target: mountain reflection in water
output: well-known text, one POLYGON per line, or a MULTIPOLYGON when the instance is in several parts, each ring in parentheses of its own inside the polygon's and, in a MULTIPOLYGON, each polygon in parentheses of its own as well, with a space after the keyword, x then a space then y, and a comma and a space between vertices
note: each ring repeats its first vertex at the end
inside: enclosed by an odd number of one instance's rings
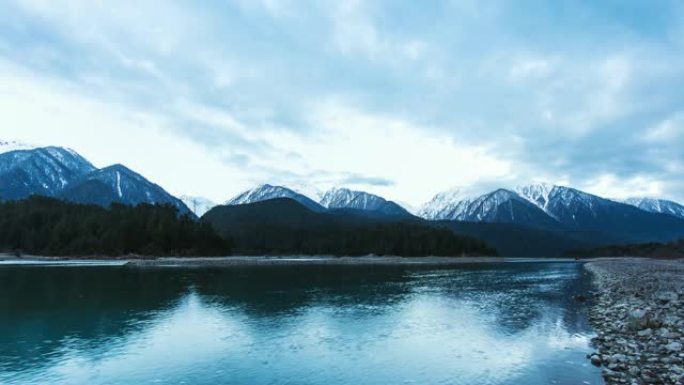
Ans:
POLYGON ((456 268, 340 266, 283 266, 204 269, 107 267, 2 267, 0 275, 0 384, 111 384, 150 383, 227 384, 550 384, 602 383, 598 371, 585 360, 591 333, 582 307, 573 302, 572 295, 588 291, 588 279, 579 263, 511 263, 507 264, 465 265, 456 268))

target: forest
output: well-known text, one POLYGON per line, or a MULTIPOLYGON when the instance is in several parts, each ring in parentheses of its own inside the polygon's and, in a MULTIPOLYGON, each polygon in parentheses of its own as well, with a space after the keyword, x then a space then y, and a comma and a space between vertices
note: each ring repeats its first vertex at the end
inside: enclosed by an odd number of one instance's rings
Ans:
POLYGON ((133 206, 114 204, 107 208, 91 205, 70 203, 46 197, 34 196, 24 200, 0 202, 0 251, 8 253, 54 256, 195 256, 256 255, 314 255, 359 256, 363 255, 428 256, 495 255, 496 251, 477 239, 458 235, 449 229, 430 226, 417 222, 371 218, 349 212, 329 213, 315 213, 293 201, 275 200, 246 205, 217 207, 199 220, 179 214, 176 208, 170 205, 143 205, 133 206))
POLYGON ((417 219, 400 220, 395 218, 370 217, 362 212, 355 212, 351 210, 321 213, 312 211, 292 199, 273 199, 267 201, 235 206, 220 206, 213 209, 201 219, 211 224, 223 236, 233 241, 236 252, 243 254, 264 254, 268 255, 287 254, 353 256, 359 256, 372 254, 415 257, 428 256, 496 255, 496 251, 481 241, 471 237, 458 235, 450 229, 432 225, 417 219))
POLYGON ((180 256, 189 255, 229 255, 232 250, 230 242, 218 236, 208 224, 197 221, 187 216, 179 216, 176 208, 169 205, 146 205, 130 206, 113 204, 108 208, 92 205, 76 204, 45 197, 35 196, 23 200, 0 202, 0 251, 21 254, 60 256, 122 256, 131 254, 180 256))

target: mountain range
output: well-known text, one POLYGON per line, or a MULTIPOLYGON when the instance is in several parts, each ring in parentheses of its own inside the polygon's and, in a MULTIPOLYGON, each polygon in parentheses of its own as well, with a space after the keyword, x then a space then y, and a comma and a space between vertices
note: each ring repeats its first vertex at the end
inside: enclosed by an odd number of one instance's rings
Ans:
MULTIPOLYGON (((367 192, 341 188, 334 188, 312 198, 301 190, 266 183, 244 192, 225 202, 223 206, 240 206, 276 199, 287 199, 295 201, 314 213, 332 213, 377 219, 411 221, 415 223, 432 223, 452 228, 456 232, 476 237, 508 250, 520 247, 520 242, 514 245, 515 238, 526 239, 527 249, 551 249, 569 246, 577 248, 598 246, 606 244, 621 244, 645 242, 667 242, 684 236, 684 206, 674 202, 656 199, 636 198, 622 201, 607 199, 569 187, 546 184, 537 184, 508 189, 502 188, 483 194, 469 195, 456 190, 440 193, 413 214, 397 203, 367 192)), ((0 200, 20 200, 32 195, 41 195, 78 203, 85 203, 107 206, 113 203, 136 205, 141 203, 173 205, 183 214, 200 217, 216 206, 213 202, 200 197, 183 197, 179 199, 125 166, 118 164, 99 169, 73 150, 60 147, 45 147, 35 148, 21 143, 0 141, 0 200)))
POLYGON ((561 255, 564 250, 599 247, 603 245, 648 242, 667 242, 684 236, 684 219, 676 215, 677 203, 664 201, 643 209, 635 205, 599 197, 573 188, 546 184, 538 184, 509 189, 499 189, 480 195, 466 195, 454 190, 441 193, 420 208, 415 216, 395 203, 373 194, 336 187, 324 194, 319 203, 299 192, 280 186, 263 185, 247 191, 228 201, 226 205, 242 205, 280 198, 292 199, 317 212, 324 210, 354 213, 383 218, 401 218, 415 222, 426 221, 448 227, 459 233, 482 239, 498 249, 504 255, 528 256, 561 255))
MULTIPOLYGON (((674 202, 648 199, 630 200, 623 202, 607 199, 572 188, 547 184, 538 184, 509 189, 502 188, 480 195, 468 196, 454 190, 440 193, 418 210, 417 216, 427 220, 498 223, 509 223, 555 231, 611 232, 633 240, 664 240, 681 235, 680 228, 684 220, 684 207, 674 202)), ((225 205, 249 204, 275 198, 290 198, 315 211, 332 210, 357 210, 388 216, 413 216, 408 211, 398 204, 373 194, 341 188, 334 188, 325 193, 319 203, 303 194, 285 187, 265 184, 244 192, 229 201, 225 205)))
POLYGON ((245 204, 217 206, 203 216, 202 221, 209 223, 221 236, 232 241, 237 252, 249 255, 345 255, 350 256, 369 255, 428 256, 496 255, 497 251, 489 247, 483 241, 451 231, 447 228, 419 219, 391 216, 368 216, 362 211, 337 210, 315 211, 292 198, 274 198, 245 204))
POLYGON ((114 165, 99 169, 73 150, 59 147, 45 147, 41 148, 14 149, 0 154, 0 200, 17 200, 26 198, 32 195, 41 195, 73 202, 108 206, 113 203, 136 205, 143 203, 154 204, 169 204, 175 206, 181 214, 194 215, 183 202, 170 194, 162 188, 122 165, 114 165))
POLYGON ((398 216, 413 216, 409 212, 398 204, 367 192, 355 191, 345 188, 334 188, 323 194, 319 202, 315 201, 302 193, 286 187, 263 184, 239 194, 226 202, 225 205, 229 206, 254 203, 272 199, 285 198, 293 199, 314 212, 337 211, 353 211, 372 216, 387 216, 391 217, 398 216))
POLYGON ((647 198, 628 198, 622 202, 639 208, 645 211, 672 215, 676 217, 684 219, 684 206, 678 203, 671 201, 661 199, 647 198))

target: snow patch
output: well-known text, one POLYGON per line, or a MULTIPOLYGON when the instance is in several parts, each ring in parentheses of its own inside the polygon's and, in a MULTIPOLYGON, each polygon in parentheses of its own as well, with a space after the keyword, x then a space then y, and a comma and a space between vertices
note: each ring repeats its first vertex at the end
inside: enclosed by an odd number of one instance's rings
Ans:
POLYGON ((123 195, 121 185, 121 175, 119 171, 117 171, 116 174, 117 178, 116 185, 119 198, 122 198, 123 195))

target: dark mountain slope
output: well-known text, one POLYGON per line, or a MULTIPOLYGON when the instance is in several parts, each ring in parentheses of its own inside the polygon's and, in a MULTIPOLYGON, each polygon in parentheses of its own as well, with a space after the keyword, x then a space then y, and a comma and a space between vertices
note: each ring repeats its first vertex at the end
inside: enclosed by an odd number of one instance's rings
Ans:
POLYGON ((496 252, 490 249, 483 243, 473 238, 458 236, 448 229, 436 228, 417 221, 394 221, 361 216, 346 212, 314 212, 295 200, 286 198, 280 198, 248 204, 216 207, 203 216, 201 220, 211 224, 218 233, 234 242, 237 252, 245 254, 296 254, 319 255, 365 255, 370 254, 385 255, 418 256, 438 255, 442 256, 479 255, 491 255, 496 252))
POLYGON ((113 203, 117 203, 129 205, 150 204, 168 204, 177 208, 180 214, 195 216, 180 199, 174 197, 162 188, 122 165, 113 165, 87 174, 71 184, 59 194, 60 198, 73 202, 79 203, 96 204, 106 207, 113 203))
POLYGON ((585 232, 562 230, 549 230, 509 223, 464 222, 452 221, 435 222, 452 229, 456 233, 477 238, 482 240, 492 247, 498 250, 501 256, 511 257, 544 258, 565 256, 567 250, 591 248, 609 244, 629 242, 629 239, 623 238, 610 234, 595 232, 585 232))
POLYGON ((95 167, 82 157, 73 151, 68 149, 57 147, 46 147, 33 149, 12 151, 0 154, 0 199, 9 200, 22 199, 32 195, 54 196, 70 183, 84 175, 93 171, 95 167))

